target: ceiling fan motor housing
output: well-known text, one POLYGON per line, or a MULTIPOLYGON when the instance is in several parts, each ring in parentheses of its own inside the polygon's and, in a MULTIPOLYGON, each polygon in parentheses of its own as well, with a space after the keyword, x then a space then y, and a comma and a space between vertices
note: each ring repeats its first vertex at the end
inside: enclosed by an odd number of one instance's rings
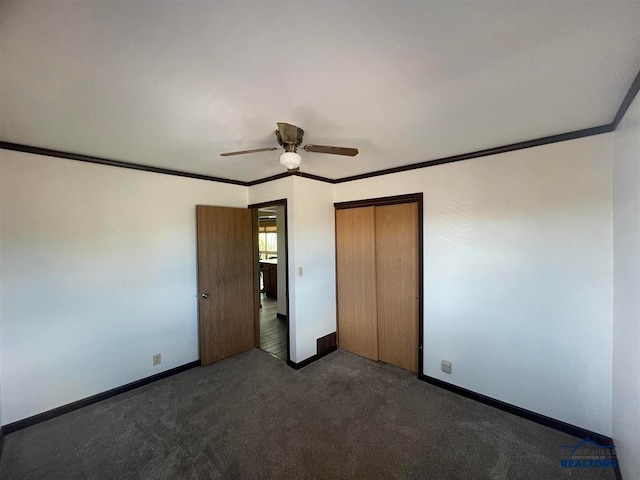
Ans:
POLYGON ((278 128, 275 133, 279 144, 287 151, 295 152, 296 150, 302 143, 304 135, 304 130, 294 125, 281 122, 278 123, 278 128))

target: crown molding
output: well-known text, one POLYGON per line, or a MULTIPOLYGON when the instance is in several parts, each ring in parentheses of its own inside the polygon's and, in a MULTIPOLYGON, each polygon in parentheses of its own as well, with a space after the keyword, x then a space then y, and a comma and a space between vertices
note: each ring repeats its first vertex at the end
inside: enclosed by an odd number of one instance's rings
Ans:
POLYGON ((342 178, 335 180, 334 183, 340 183, 396 173, 433 166, 456 162, 525 149, 569 140, 611 132, 613 129, 611 124, 544 137, 540 138, 497 147, 477 151, 453 156, 405 165, 342 178))
POLYGON ((472 152, 395 167, 334 179, 299 171, 293 172, 285 172, 280 174, 250 181, 243 181, 204 175, 116 160, 8 142, 0 140, 0 149, 10 150, 73 160, 150 172, 244 186, 248 187, 292 176, 296 176, 332 184, 336 184, 395 173, 489 156, 509 152, 611 132, 615 131, 640 90, 640 70, 628 90, 612 121, 608 124, 539 138, 472 152))
POLYGON ((635 98, 640 90, 640 71, 639 71, 626 94, 611 124, 615 130, 623 118, 635 98))
POLYGON ((74 160, 84 162, 118 167, 142 171, 183 177, 223 183, 247 186, 245 182, 235 180, 180 171, 127 162, 116 160, 50 149, 27 145, 13 143, 4 141, 0 141, 0 149, 22 152, 59 158, 74 160))

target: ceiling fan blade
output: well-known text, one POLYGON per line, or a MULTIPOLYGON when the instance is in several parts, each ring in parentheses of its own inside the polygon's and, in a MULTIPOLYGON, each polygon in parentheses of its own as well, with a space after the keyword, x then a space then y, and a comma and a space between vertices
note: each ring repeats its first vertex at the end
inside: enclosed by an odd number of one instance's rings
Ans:
POLYGON ((305 145, 304 150, 308 152, 321 153, 338 155, 355 156, 359 153, 358 148, 342 147, 331 146, 313 145, 305 145))
POLYGON ((301 145, 303 138, 304 134, 304 130, 294 125, 283 122, 278 122, 277 124, 278 128, 277 133, 278 139, 280 143, 288 143, 293 144, 297 146, 301 145))
POLYGON ((280 149, 280 147, 267 147, 263 148, 254 149, 239 151, 222 153, 219 155, 224 156, 229 156, 245 154, 252 153, 263 152, 268 151, 272 151, 280 149))

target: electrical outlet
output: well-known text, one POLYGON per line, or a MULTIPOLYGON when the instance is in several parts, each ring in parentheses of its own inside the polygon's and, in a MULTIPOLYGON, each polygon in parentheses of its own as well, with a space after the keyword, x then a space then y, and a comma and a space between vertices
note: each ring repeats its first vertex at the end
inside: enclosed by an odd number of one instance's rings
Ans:
POLYGON ((161 354, 159 353, 153 355, 153 366, 155 366, 161 364, 161 354))
POLYGON ((441 370, 445 373, 451 374, 452 372, 452 363, 448 361, 443 360, 441 363, 441 370))

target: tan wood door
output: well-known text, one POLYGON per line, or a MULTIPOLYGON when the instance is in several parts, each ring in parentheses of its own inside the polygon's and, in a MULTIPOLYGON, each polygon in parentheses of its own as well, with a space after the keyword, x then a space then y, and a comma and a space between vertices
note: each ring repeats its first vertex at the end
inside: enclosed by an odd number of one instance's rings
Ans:
POLYGON ((375 221, 374 206, 357 208, 336 210, 336 240, 338 319, 338 345, 343 349, 374 360, 378 360, 378 345, 376 293, 375 238, 375 221))
POLYGON ((417 372, 418 288, 418 203, 404 203, 402 204, 375 207, 376 287, 378 329, 378 348, 379 360, 417 372))
POLYGON ((196 209, 197 225, 199 333, 200 358, 203 366, 253 348, 256 344, 255 327, 256 323, 258 294, 257 249, 257 219, 254 212, 248 209, 197 205, 196 209))

